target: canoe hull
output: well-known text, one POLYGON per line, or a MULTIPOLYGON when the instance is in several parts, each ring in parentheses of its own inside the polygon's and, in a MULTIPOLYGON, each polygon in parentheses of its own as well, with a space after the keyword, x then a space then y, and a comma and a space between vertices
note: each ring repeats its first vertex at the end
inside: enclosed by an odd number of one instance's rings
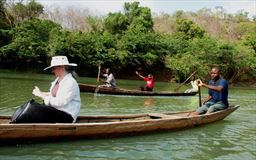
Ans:
POLYGON ((77 123, 73 123, 71 124, 67 123, 61 124, 62 123, 50 124, 37 124, 33 123, 29 124, 8 124, 10 117, 8 116, 0 116, 1 121, 0 128, 0 143, 9 142, 17 142, 40 141, 55 141, 61 139, 75 139, 82 138, 87 139, 104 138, 128 135, 135 135, 147 133, 152 132, 156 132, 169 130, 173 130, 184 129, 202 125, 218 121, 223 119, 238 108, 240 106, 234 106, 222 111, 219 111, 208 115, 192 116, 187 116, 189 112, 184 112, 157 114, 149 114, 118 116, 80 116, 77 123))
POLYGON ((141 96, 193 96, 197 94, 197 92, 192 92, 188 93, 182 92, 163 92, 145 91, 133 90, 129 90, 117 88, 101 87, 97 87, 96 85, 80 84, 79 85, 80 91, 83 92, 97 93, 104 94, 121 95, 141 96))

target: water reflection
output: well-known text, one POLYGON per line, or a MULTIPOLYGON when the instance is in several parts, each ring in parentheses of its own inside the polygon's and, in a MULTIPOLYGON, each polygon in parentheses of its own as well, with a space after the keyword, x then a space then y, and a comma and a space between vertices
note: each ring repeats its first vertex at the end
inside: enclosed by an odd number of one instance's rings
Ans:
POLYGON ((154 99, 151 97, 147 98, 144 100, 144 107, 146 107, 151 108, 153 105, 154 99))

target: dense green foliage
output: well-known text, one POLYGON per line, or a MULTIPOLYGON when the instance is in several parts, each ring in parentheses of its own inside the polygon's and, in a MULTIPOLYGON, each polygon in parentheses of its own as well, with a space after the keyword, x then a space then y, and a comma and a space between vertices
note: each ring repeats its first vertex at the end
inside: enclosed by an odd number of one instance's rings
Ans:
POLYGON ((6 10, 4 6, 5 2, 4 4, 4 1, 0 1, 0 38, 1 36, 0 41, 0 46, 3 46, 9 43, 10 41, 9 31, 8 31, 10 28, 11 27, 7 18, 6 17, 6 10))
POLYGON ((203 10, 189 17, 185 12, 181 11, 176 12, 173 16, 169 15, 164 15, 161 17, 152 17, 150 9, 146 7, 140 7, 139 2, 127 3, 124 4, 124 12, 110 13, 105 17, 101 18, 90 16, 84 18, 88 23, 89 27, 91 28, 89 32, 75 31, 71 31, 65 28, 51 20, 39 18, 43 11, 43 6, 33 0, 26 4, 15 3, 7 7, 6 2, 1 1, 0 6, 0 62, 3 67, 12 68, 20 68, 22 64, 26 63, 22 68, 34 67, 36 69, 41 69, 47 65, 51 56, 61 54, 67 55, 71 62, 75 62, 79 65, 78 72, 82 75, 95 76, 99 65, 103 67, 110 67, 116 75, 127 74, 134 74, 134 70, 142 70, 144 74, 151 73, 168 77, 167 73, 175 77, 177 81, 181 81, 188 77, 192 72, 197 71, 197 77, 206 78, 210 67, 217 65, 222 67, 224 76, 231 81, 245 81, 256 77, 256 23, 247 18, 248 13, 242 12, 234 16, 221 13, 214 15, 208 10, 203 10), (214 30, 197 22, 197 18, 201 18, 201 22, 210 19, 211 23, 215 22, 219 28, 214 30), (172 31, 163 31, 163 25, 159 28, 159 21, 168 26, 172 26, 172 31), (231 37, 225 29, 230 24, 234 25, 231 37), (202 15, 210 14, 207 19, 202 15))

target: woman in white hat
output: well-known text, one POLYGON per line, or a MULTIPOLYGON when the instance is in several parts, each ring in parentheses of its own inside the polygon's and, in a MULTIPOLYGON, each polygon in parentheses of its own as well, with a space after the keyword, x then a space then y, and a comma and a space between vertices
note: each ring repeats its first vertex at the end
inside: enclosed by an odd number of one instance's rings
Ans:
POLYGON ((44 123, 64 123, 75 122, 79 112, 81 104, 79 87, 77 81, 73 78, 71 73, 68 72, 68 67, 73 66, 77 66, 77 64, 71 63, 70 64, 66 56, 54 56, 51 61, 51 65, 43 70, 51 69, 56 78, 52 83, 50 88, 50 92, 41 92, 39 88, 36 85, 32 93, 36 96, 43 99, 45 105, 37 106, 33 108, 36 115, 31 117, 31 121, 39 122, 44 123))

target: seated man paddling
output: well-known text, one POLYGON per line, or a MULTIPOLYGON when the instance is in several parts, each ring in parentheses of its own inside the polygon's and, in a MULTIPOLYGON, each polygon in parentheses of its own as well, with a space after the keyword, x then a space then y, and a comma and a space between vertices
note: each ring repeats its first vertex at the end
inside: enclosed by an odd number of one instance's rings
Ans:
POLYGON ((198 80, 198 86, 200 87, 204 87, 208 88, 208 96, 206 100, 204 101, 203 105, 194 112, 189 115, 197 115, 206 113, 207 114, 220 110, 222 110, 228 108, 228 83, 225 79, 220 76, 220 68, 218 67, 213 67, 210 73, 211 79, 208 84, 203 83, 201 80, 198 80))
POLYGON ((104 82, 104 84, 99 86, 100 87, 110 87, 115 88, 116 86, 116 81, 113 74, 111 72, 109 68, 107 68, 104 74, 101 75, 107 78, 106 79, 104 82))

